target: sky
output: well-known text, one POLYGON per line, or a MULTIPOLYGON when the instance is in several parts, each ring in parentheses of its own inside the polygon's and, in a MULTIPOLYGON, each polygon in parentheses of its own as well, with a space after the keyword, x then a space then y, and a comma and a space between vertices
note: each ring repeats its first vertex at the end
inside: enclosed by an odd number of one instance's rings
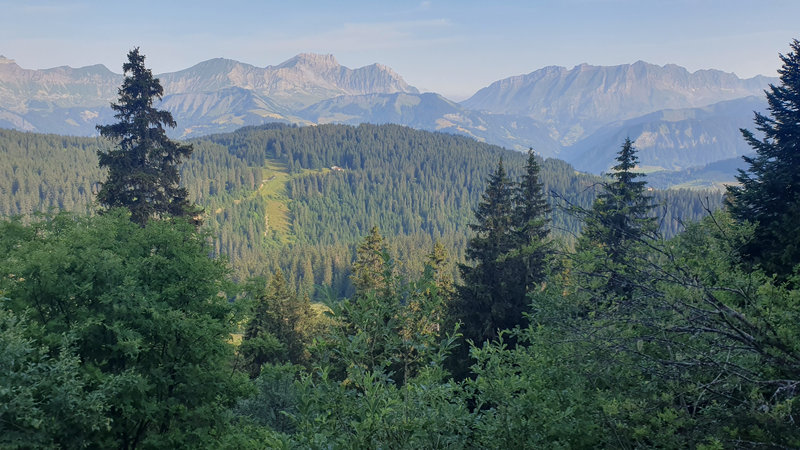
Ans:
POLYGON ((174 72, 218 56, 262 67, 276 65, 299 53, 333 54, 342 66, 356 68, 378 62, 390 67, 419 90, 437 92, 455 100, 462 100, 495 81, 553 65, 571 68, 578 64, 605 65, 627 64, 642 60, 655 64, 678 64, 690 70, 719 69, 745 78, 760 74, 774 76, 781 63, 777 54, 788 52, 791 39, 800 38, 800 0, 494 0, 359 1, 337 0, 324 1, 170 0, 0 0, 0 54, 29 69, 102 64, 119 74, 127 52, 136 45, 147 58, 145 63, 156 73, 174 72))

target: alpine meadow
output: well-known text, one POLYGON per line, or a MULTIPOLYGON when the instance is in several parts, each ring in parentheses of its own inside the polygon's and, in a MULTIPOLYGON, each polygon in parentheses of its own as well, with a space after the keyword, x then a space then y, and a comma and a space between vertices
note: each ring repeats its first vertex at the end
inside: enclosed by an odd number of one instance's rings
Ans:
MULTIPOLYGON (((0 370, 0 449, 118 448, 123 449, 390 449, 799 448, 800 430, 794 410, 800 400, 800 41, 794 39, 779 59, 778 77, 740 78, 730 73, 640 62, 615 66, 550 67, 497 81, 458 102, 413 86, 381 63, 350 70, 331 56, 306 53, 264 68, 218 57, 177 72, 154 74, 144 44, 127 52, 120 76, 102 66, 26 69, 0 55, 0 370)), ((399 48, 407 27, 454 27, 449 22, 384 24, 399 48)), ((358 36, 371 28, 354 22, 346 29, 358 36)), ((330 35, 331 47, 351 41, 330 35)))

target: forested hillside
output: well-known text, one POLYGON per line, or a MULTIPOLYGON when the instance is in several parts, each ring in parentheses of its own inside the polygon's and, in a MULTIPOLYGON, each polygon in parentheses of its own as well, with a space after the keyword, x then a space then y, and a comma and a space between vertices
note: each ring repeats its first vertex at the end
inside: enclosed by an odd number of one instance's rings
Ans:
MULTIPOLYGON (((348 273, 356 242, 374 225, 391 238, 400 258, 408 261, 408 271, 420 271, 422 266, 405 257, 431 247, 434 240, 441 241, 455 258, 462 259, 473 209, 485 187, 486 176, 502 156, 511 177, 520 176, 525 155, 454 135, 425 132, 394 125, 362 125, 357 127, 337 125, 297 127, 274 124, 193 140, 194 153, 180 170, 191 199, 205 208, 206 227, 212 232, 215 252, 229 258, 240 277, 268 273, 280 267, 290 274, 294 285, 309 290, 316 284, 334 285, 339 293, 349 292, 348 273)), ((96 185, 104 175, 97 165, 96 150, 111 145, 104 139, 65 137, 0 130, 4 165, 0 185, 0 214, 7 217, 55 208, 84 213, 93 210, 96 185)), ((542 179, 552 204, 588 206, 594 197, 597 177, 579 174, 562 161, 551 159, 542 162, 542 179)), ((669 236, 680 230, 682 222, 695 221, 706 213, 703 204, 715 209, 720 203, 720 195, 667 190, 655 193, 657 203, 662 204, 663 230, 669 236)), ((578 232, 581 224, 562 208, 554 208, 553 225, 556 233, 568 238, 578 232)))

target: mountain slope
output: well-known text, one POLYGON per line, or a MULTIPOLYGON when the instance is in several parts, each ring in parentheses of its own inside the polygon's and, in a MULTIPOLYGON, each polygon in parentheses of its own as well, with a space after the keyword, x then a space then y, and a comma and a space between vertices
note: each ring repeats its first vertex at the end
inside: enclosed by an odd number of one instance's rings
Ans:
POLYGON ((59 67, 43 70, 32 70, 20 68, 13 60, 0 56, 0 108, 19 114, 24 114, 32 110, 41 111, 52 111, 57 108, 82 106, 83 107, 104 106, 115 97, 123 77, 110 71, 104 66, 96 65, 79 68, 59 67))
MULTIPOLYGON (((375 225, 400 246, 426 252, 433 239, 443 240, 457 256, 462 255, 474 209, 485 188, 487 178, 501 156, 511 177, 520 176, 526 155, 450 134, 425 132, 395 125, 327 125, 300 127, 273 124, 192 140, 196 151, 181 168, 181 177, 192 198, 206 209, 205 224, 213 232, 216 252, 227 255, 240 275, 258 274, 276 268, 304 267, 306 258, 321 259, 346 281, 351 252, 356 243, 375 225), (297 245, 287 252, 285 244, 297 245)), ((51 207, 83 211, 92 210, 97 183, 105 177, 97 165, 97 150, 111 145, 106 139, 69 137, 0 130, 0 217, 44 211, 51 207)), ((569 165, 556 159, 542 160, 542 179, 547 193, 555 192, 572 203, 587 206, 592 203, 597 177, 577 173, 569 165)), ((699 195, 684 196, 674 202, 668 194, 656 193, 659 202, 675 203, 663 223, 668 234, 676 232, 680 220, 693 220, 703 213, 699 195)), ((553 215, 555 231, 566 236, 579 232, 579 221, 557 208, 553 215)), ((316 273, 312 284, 324 281, 322 274, 316 273)))
POLYGON ((292 109, 296 109, 308 106, 321 100, 341 95, 402 92, 417 93, 416 88, 411 87, 398 75, 386 66, 376 64, 356 69, 350 69, 340 65, 332 55, 300 54, 278 65, 261 68, 238 62, 219 58, 203 62, 182 71, 160 75, 166 93, 207 92, 233 87, 249 90, 292 109))
POLYGON ((233 131, 243 126, 250 125, 258 125, 268 121, 285 121, 293 116, 291 111, 267 97, 262 97, 253 91, 237 87, 227 87, 214 91, 194 93, 190 92, 171 94, 164 97, 160 106, 170 111, 176 120, 178 127, 173 133, 183 138, 190 137, 195 137, 207 134, 233 131))
POLYGON ((752 127, 754 111, 765 112, 766 102, 762 97, 750 97, 722 102, 704 107, 660 111, 625 121, 609 124, 576 144, 565 149, 559 156, 574 165, 577 169, 594 173, 606 171, 612 166, 620 144, 627 137, 634 139, 641 166, 671 170, 678 170, 705 165, 713 162, 743 155, 753 151, 742 138, 738 129, 752 127))
POLYGON ((397 94, 374 94, 358 96, 342 96, 320 102, 298 112, 298 116, 314 123, 338 123, 356 125, 362 123, 373 123, 377 124, 392 123, 430 131, 439 131, 470 136, 480 141, 503 146, 510 149, 523 150, 533 147, 538 153, 548 156, 556 155, 560 149, 558 144, 549 138, 547 128, 541 124, 527 117, 483 113, 469 110, 437 94, 430 93, 418 94, 395 93, 397 94))
MULTIPOLYGON (((709 189, 724 190, 726 185, 737 184, 736 176, 739 169, 746 170, 749 165, 740 157, 735 157, 714 162, 704 166, 690 168, 678 171, 661 171, 648 174, 647 178, 649 186, 659 189, 709 189)), ((753 152, 746 156, 754 156, 753 152)))
MULTIPOLYGON (((597 173, 607 169, 624 137, 636 138, 643 164, 672 170, 705 164, 747 152, 736 128, 750 125, 755 102, 747 100, 719 103, 755 95, 762 98, 762 90, 771 79, 763 77, 741 80, 732 74, 708 69, 692 73, 675 65, 657 66, 642 62, 610 67, 581 65, 569 70, 562 67, 548 67, 528 74, 496 81, 459 105, 433 93, 421 94, 388 67, 376 64, 354 69, 341 66, 332 55, 300 54, 275 66, 259 67, 224 58, 211 59, 181 71, 159 75, 166 92, 160 106, 171 112, 179 127, 168 132, 172 138, 191 138, 213 133, 230 132, 241 126, 278 122, 304 124, 337 123, 395 123, 420 129, 466 135, 485 142, 523 151, 532 147, 542 156, 564 158, 581 169, 597 173)), ((0 57, 0 127, 88 136, 96 135, 95 125, 114 122, 109 106, 123 77, 101 66, 39 70, 24 70, 10 60, 0 57)))
MULTIPOLYGON (((325 99, 343 95, 357 95, 374 93, 419 92, 388 67, 378 64, 352 69, 340 65, 332 55, 300 54, 278 65, 261 68, 235 61, 219 58, 203 62, 182 71, 157 75, 165 89, 164 107, 172 112, 181 129, 171 132, 172 137, 196 136, 201 132, 231 131, 238 125, 259 124, 275 120, 296 121, 293 112, 325 99), (210 111, 210 115, 197 114, 210 111)), ((123 77, 100 65, 76 69, 65 67, 42 70, 21 69, 13 60, 0 57, 0 125, 30 131, 66 133, 76 135, 94 135, 96 123, 108 123, 90 120, 111 117, 109 105, 115 99, 123 77)))
POLYGON ((660 110, 697 107, 748 96, 761 95, 772 79, 761 76, 743 80, 730 73, 713 70, 702 70, 691 73, 679 66, 673 65, 658 66, 639 61, 633 64, 613 66, 592 66, 583 64, 570 69, 552 66, 523 75, 500 80, 481 90, 461 104, 467 108, 498 113, 524 115, 545 123, 551 127, 551 136, 565 146, 571 145, 610 122, 629 119, 660 110))

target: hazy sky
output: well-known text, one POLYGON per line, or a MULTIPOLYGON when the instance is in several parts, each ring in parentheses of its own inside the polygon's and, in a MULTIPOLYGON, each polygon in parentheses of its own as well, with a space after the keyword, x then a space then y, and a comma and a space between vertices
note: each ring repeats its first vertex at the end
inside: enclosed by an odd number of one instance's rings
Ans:
POLYGON ((332 53, 340 63, 352 69, 377 62, 390 66, 413 86, 460 100, 498 79, 530 72, 548 65, 572 67, 578 64, 615 65, 642 60, 660 65, 674 63, 693 70, 714 68, 749 77, 759 74, 774 75, 780 64, 777 54, 787 52, 792 38, 800 38, 800 0, 646 0, 410 1, 332 1, 160 0, 34 0, 0 1, 0 55, 13 59, 22 67, 36 69, 66 65, 77 67, 100 63, 119 73, 127 51, 137 45, 147 57, 147 65, 157 73, 176 71, 214 57, 225 57, 258 66, 275 65, 301 52, 332 53))

